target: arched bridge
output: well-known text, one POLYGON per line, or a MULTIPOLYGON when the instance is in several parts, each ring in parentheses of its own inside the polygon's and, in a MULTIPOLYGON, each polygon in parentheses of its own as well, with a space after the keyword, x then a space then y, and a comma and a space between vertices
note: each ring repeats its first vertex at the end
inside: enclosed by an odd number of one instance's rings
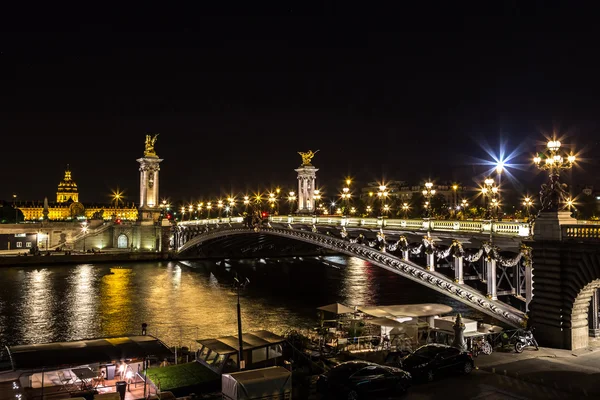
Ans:
MULTIPOLYGON (((241 224, 227 223, 223 225, 203 226, 183 225, 175 227, 174 246, 178 255, 183 257, 194 249, 219 240, 241 239, 246 242, 263 240, 267 237, 307 243, 315 246, 362 259, 424 285, 464 303, 509 325, 516 327, 523 326, 526 321, 525 313, 497 299, 496 286, 497 282, 496 261, 503 259, 493 247, 489 246, 470 256, 470 261, 489 260, 486 270, 488 277, 488 287, 493 287, 492 293, 485 294, 480 291, 465 284, 463 277, 463 260, 466 256, 460 245, 454 243, 443 251, 436 251, 432 242, 428 243, 425 237, 422 245, 411 248, 401 239, 393 243, 388 243, 383 233, 374 240, 359 237, 351 238, 343 226, 339 238, 328 232, 319 232, 313 224, 312 229, 303 230, 293 229, 291 225, 273 228, 270 224, 249 229, 241 224), (438 259, 450 257, 454 258, 455 274, 454 280, 435 270, 435 259, 436 254, 438 259), (409 253, 415 254, 424 253, 428 267, 423 267, 409 260, 409 253), (393 254, 399 252, 401 256, 393 254)), ((515 265, 523 258, 518 256, 515 265)))

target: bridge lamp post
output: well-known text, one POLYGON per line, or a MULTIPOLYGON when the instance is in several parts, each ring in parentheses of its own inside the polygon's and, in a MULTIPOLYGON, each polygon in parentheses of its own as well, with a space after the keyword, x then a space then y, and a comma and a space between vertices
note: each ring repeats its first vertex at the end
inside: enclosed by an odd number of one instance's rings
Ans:
POLYGON ((404 202, 402 206, 402 210, 404 214, 404 218, 407 219, 408 215, 408 212, 410 208, 408 204, 409 203, 404 202))
POLYGON ((229 206, 228 213, 230 218, 233 213, 234 215, 235 210, 235 199, 231 196, 227 199, 229 206))
POLYGON ((451 207, 455 210, 454 213, 455 213, 459 206, 458 203, 458 199, 457 194, 458 186, 457 184, 453 184, 452 186, 453 194, 453 207, 451 207))
POLYGON ((243 349, 243 335, 241 314, 240 295, 240 290, 246 287, 249 282, 250 281, 246 278, 244 282, 241 282, 236 276, 234 279, 234 285, 236 289, 237 295, 237 310, 238 332, 238 342, 239 346, 238 359, 238 364, 239 370, 245 369, 245 363, 243 349))
POLYGON ((280 198, 281 190, 278 186, 275 191, 276 195, 276 210, 278 216, 280 213, 280 198))
POLYGON ((344 187, 342 190, 341 198, 344 206, 343 213, 346 214, 348 213, 349 202, 351 197, 350 190, 350 188, 348 187, 344 187))
POLYGON ((492 205, 493 201, 498 193, 498 188, 495 184, 493 178, 488 178, 484 180, 484 185, 481 190, 484 197, 484 201, 486 204, 486 214, 483 218, 490 220, 493 218, 492 209, 492 205))
POLYGON ((222 214, 222 210, 224 206, 223 202, 222 200, 218 200, 217 204, 218 212, 218 218, 221 219, 222 214))
POLYGON ((372 207, 371 206, 367 206, 366 209, 367 216, 370 217, 372 211, 372 207))
POLYGON ((431 218, 432 214, 431 205, 431 198, 435 195, 436 191, 433 187, 433 183, 431 182, 425 182, 425 187, 422 191, 423 196, 426 200, 425 205, 425 217, 427 218, 431 218))
POLYGON ((212 204, 211 202, 207 202, 206 204, 207 214, 207 219, 210 219, 210 213, 212 208, 212 204))
POLYGON ((203 201, 197 204, 197 212, 200 220, 201 218, 202 220, 202 213, 204 205, 203 201))
POLYGON ((466 212, 469 205, 466 199, 462 199, 461 202, 460 208, 461 208, 463 216, 463 219, 466 215, 466 212))
POLYGON ((245 195, 243 199, 243 203, 245 207, 245 211, 246 213, 248 212, 248 208, 250 201, 249 196, 245 195))
POLYGON ((384 206, 385 208, 385 202, 389 194, 385 185, 380 185, 378 190, 377 195, 380 201, 380 216, 383 216, 384 206))
POLYGON ((182 223, 184 221, 185 207, 181 207, 180 212, 181 210, 182 217, 181 215, 181 219, 182 223))
POLYGON ((526 196, 523 200, 523 206, 525 206, 528 219, 530 216, 530 210, 533 205, 533 201, 530 196, 526 196))
POLYGON ((294 191, 290 191, 288 194, 289 210, 289 215, 290 217, 293 213, 294 208, 294 204, 297 198, 294 191))
POLYGON ((276 197, 275 193, 269 193, 268 197, 268 201, 270 205, 270 213, 273 214, 275 210, 276 197))
POLYGON ((564 188, 559 179, 562 170, 571 169, 576 161, 576 156, 571 153, 561 153, 560 150, 562 145, 560 141, 556 140, 552 140, 547 143, 546 152, 538 154, 533 160, 535 165, 542 170, 547 170, 549 174, 549 180, 547 184, 542 185, 542 190, 540 195, 541 205, 541 211, 559 211, 559 207, 561 203, 566 204, 566 197, 564 188))
POLYGON ((314 201, 315 215, 316 215, 319 213, 317 212, 318 208, 317 206, 320 202, 322 197, 320 189, 315 189, 314 192, 314 201))
POLYGON ((390 210, 390 206, 386 204, 383 207, 384 214, 387 218, 387 216, 390 210))

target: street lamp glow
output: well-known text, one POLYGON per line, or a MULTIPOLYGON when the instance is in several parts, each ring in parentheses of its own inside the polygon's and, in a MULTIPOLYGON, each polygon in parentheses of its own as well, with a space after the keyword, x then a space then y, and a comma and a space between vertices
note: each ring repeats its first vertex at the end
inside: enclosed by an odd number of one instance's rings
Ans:
POLYGON ((557 140, 552 140, 554 141, 549 141, 547 144, 548 149, 549 149, 552 151, 557 151, 561 146, 561 142, 557 140))

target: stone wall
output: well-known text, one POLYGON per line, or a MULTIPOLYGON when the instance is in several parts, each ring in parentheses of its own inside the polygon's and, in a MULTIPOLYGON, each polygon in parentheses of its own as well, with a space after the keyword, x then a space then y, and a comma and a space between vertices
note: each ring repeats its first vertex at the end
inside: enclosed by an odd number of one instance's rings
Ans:
POLYGON ((578 242, 565 240, 560 242, 554 241, 537 241, 529 243, 533 249, 534 296, 530 304, 529 321, 530 326, 536 327, 535 336, 541 345, 572 350, 587 347, 589 339, 588 313, 590 301, 594 292, 600 285, 600 247, 595 243, 578 242))

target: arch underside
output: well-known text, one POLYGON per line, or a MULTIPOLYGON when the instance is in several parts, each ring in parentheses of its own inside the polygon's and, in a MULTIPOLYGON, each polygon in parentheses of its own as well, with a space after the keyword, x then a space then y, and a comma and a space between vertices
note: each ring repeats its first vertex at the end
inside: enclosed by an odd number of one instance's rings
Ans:
POLYGON ((485 295, 466 285, 455 283, 450 279, 436 272, 430 271, 410 261, 403 260, 391 254, 382 252, 363 244, 354 243, 319 233, 289 229, 271 228, 262 228, 257 231, 246 228, 220 228, 194 236, 180 247, 177 253, 181 256, 196 247, 213 240, 225 240, 226 237, 244 235, 248 237, 246 243, 269 236, 274 236, 302 242, 351 256, 357 257, 405 277, 462 302, 511 326, 516 327, 524 326, 525 321, 525 314, 521 311, 496 300, 489 299, 485 295))

